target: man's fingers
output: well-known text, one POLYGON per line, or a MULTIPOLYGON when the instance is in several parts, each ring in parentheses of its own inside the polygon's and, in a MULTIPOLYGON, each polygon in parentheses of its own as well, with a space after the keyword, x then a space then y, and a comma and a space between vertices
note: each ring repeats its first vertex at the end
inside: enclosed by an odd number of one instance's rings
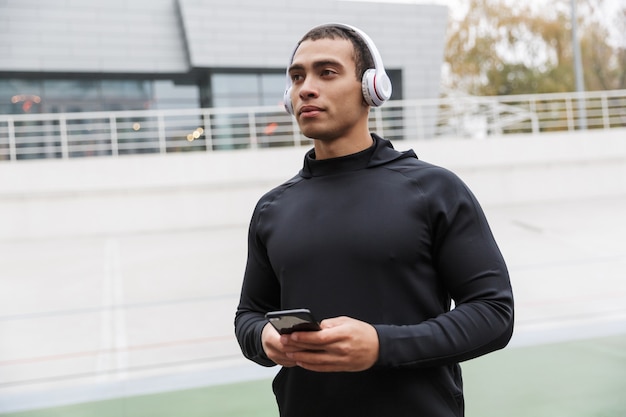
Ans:
POLYGON ((349 358, 335 355, 327 352, 313 351, 302 351, 288 354, 289 359, 293 361, 298 366, 308 370, 319 372, 349 371, 351 367, 350 368, 349 358))

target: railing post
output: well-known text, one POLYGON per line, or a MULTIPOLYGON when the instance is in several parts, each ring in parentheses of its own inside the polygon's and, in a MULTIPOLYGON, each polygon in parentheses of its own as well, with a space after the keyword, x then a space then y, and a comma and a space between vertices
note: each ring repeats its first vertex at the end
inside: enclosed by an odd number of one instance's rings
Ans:
POLYGON ((12 161, 16 161, 17 159, 16 138, 15 135, 15 130, 14 121, 12 117, 7 120, 8 124, 8 130, 9 148, 10 160, 12 161))
POLYGON ((580 130, 587 130, 587 117, 586 104, 586 100, 582 93, 577 93, 578 99, 577 98, 578 114, 577 124, 580 130))
POLYGON ((116 118, 114 114, 111 114, 109 117, 110 124, 111 150, 112 156, 119 156, 119 151, 118 140, 117 129, 116 118))
POLYGON ((575 129, 574 118, 572 107, 571 99, 570 98, 566 98, 565 100, 566 108, 567 121, 568 131, 574 130, 575 129))
POLYGON ((382 110, 380 107, 376 107, 375 109, 374 107, 375 115, 375 122, 376 130, 381 137, 384 137, 385 135, 384 131, 384 127, 382 115, 382 110))
POLYGON ((540 130, 536 106, 536 101, 533 97, 529 102, 529 107, 531 114, 531 130, 532 134, 538 134, 540 130))
POLYGON ((424 127, 425 121, 423 115, 422 107, 418 102, 415 106, 415 115, 417 126, 416 124, 417 139, 420 140, 425 139, 425 131, 424 127))
POLYGON ((610 117, 608 105, 608 101, 606 95, 607 94, 602 93, 601 98, 602 116, 604 129, 610 129, 610 117))
POLYGON ((161 154, 166 154, 167 150, 166 138, 165 131, 165 126, 164 115, 161 111, 157 115, 158 132, 159 150, 161 154))
MULTIPOLYGON (((463 115, 462 111, 459 111, 458 104, 460 103, 452 103, 451 106, 453 110, 451 114, 457 119, 456 126, 456 136, 461 139, 464 135, 463 134, 464 124, 463 115)), ((460 106, 468 106, 468 100, 463 100, 460 106)))
POLYGON ((8 118, 7 122, 8 124, 8 130, 9 150, 10 160, 13 161, 17 161, 17 153, 16 146, 15 129, 14 122, 13 118, 8 118))
POLYGON ((253 111, 249 111, 248 114, 248 121, 250 136, 250 145, 251 149, 257 149, 258 147, 258 139, 257 135, 256 126, 255 116, 253 111))
POLYGON ((490 130, 491 132, 491 136, 501 135, 502 131, 499 108, 501 103, 498 100, 498 98, 490 101, 490 109, 492 121, 492 125, 489 129, 489 123, 487 123, 487 136, 490 136, 490 130))
POLYGON ((295 146, 300 146, 301 144, 299 126, 296 121, 295 117, 291 117, 292 124, 292 128, 294 143, 295 146))
POLYGON ((213 150, 212 125, 211 127, 211 116, 210 112, 203 112, 202 114, 204 121, 204 129, 206 152, 212 152, 213 150))
POLYGON ((61 139, 61 143, 62 159, 69 159, 69 146, 67 132, 66 117, 62 114, 59 118, 59 126, 61 139))

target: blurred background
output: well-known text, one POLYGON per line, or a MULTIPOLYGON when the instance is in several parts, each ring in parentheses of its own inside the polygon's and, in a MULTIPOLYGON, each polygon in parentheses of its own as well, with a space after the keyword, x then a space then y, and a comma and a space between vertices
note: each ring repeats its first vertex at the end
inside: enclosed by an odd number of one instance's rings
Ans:
POLYGON ((289 2, 278 0, 0 0, 0 416, 276 416, 271 380, 277 369, 258 367, 242 357, 234 337, 233 320, 245 264, 247 225, 258 197, 299 171, 305 151, 313 145, 281 107, 286 67, 295 43, 310 27, 333 20, 353 24, 368 33, 379 48, 394 87, 392 100, 371 112, 371 128, 402 150, 413 148, 421 159, 449 168, 467 182, 483 206, 510 269, 516 300, 516 329, 508 348, 464 364, 467 416, 587 416, 624 417, 626 413, 626 217, 626 1, 622 0, 555 0, 343 1, 289 2))

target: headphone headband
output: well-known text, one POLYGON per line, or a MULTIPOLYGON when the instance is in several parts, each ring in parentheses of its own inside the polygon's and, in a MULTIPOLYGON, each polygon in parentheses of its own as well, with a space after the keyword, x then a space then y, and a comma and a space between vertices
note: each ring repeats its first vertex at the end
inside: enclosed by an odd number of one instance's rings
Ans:
MULTIPOLYGON (((371 55, 374 62, 374 69, 369 69, 364 72, 362 79, 362 91, 365 101, 371 106, 377 107, 381 105, 390 98, 392 91, 392 86, 389 78, 385 70, 381 56, 373 41, 365 32, 353 26, 341 23, 329 23, 313 27, 307 33, 315 29, 326 27, 337 27, 353 31, 364 41, 371 55)), ((286 111, 291 114, 294 114, 293 106, 291 100, 291 93, 292 83, 289 74, 289 68, 301 43, 298 43, 292 52, 286 73, 286 89, 284 95, 284 103, 286 111)))

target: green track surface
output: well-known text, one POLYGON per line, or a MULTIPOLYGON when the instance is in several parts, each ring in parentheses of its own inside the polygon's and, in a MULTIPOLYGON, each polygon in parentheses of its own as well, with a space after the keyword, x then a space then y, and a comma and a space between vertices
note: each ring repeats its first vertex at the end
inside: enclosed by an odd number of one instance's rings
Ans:
MULTIPOLYGON (((626 417, 626 334, 606 338, 502 350, 463 364, 466 398, 466 417, 626 417)), ((278 415, 271 390, 271 380, 262 380, 234 384, 93 402, 68 406, 0 415, 6 417, 155 417, 165 416, 186 417, 204 416, 219 417, 269 417, 278 415)))

